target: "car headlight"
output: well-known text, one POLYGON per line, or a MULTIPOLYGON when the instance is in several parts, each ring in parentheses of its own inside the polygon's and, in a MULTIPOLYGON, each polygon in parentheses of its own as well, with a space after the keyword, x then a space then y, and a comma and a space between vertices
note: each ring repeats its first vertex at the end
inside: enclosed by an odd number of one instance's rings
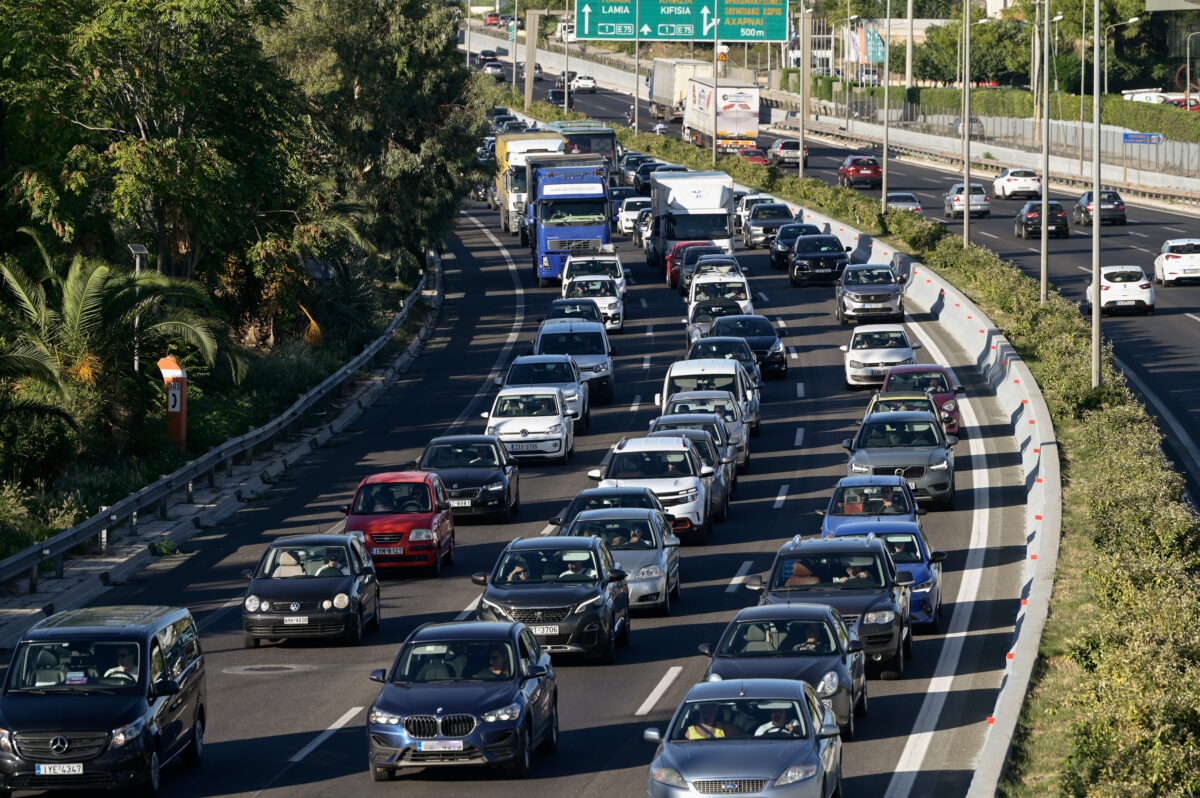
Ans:
POLYGON ((656 579, 662 576, 662 569, 657 565, 648 565, 641 568, 636 574, 635 579, 642 580, 656 579))
POLYGON ((507 706, 495 709, 482 713, 481 718, 484 722, 491 723, 497 722, 512 721, 518 719, 521 713, 521 705, 514 703, 507 706))
POLYGON ((611 311, 615 311, 619 309, 620 306, 619 303, 614 301, 607 304, 607 309, 611 311))
POLYGON ((494 435, 498 434, 498 427, 494 425, 490 425, 486 427, 486 435, 494 435))
POLYGON ((889 625, 893 623, 895 619, 895 612, 891 610, 878 610, 880 611, 868 612, 863 616, 862 623, 869 625, 889 625))
POLYGON ((592 367, 593 372, 598 373, 603 373, 607 371, 608 367, 607 363, 599 363, 592 367))
POLYGON ((911 356, 902 361, 902 365, 906 365, 915 364, 918 362, 915 356, 911 356))
POLYGON ((693 488, 679 494, 679 498, 682 503, 687 503, 695 501, 699 495, 699 491, 697 488, 693 488))
POLYGON ((790 767, 783 772, 776 780, 775 786, 783 786, 809 779, 816 775, 818 766, 807 764, 790 767))
POLYGON ((112 730, 111 735, 111 747, 116 748, 124 746, 133 742, 139 737, 143 730, 145 725, 145 718, 140 718, 131 723, 112 730))
POLYGON ((935 585, 935 579, 931 579, 912 585, 911 590, 914 592, 921 592, 931 590, 935 585))
POLYGON ((483 486, 482 490, 488 491, 499 492, 504 490, 505 486, 504 481, 495 481, 497 482, 490 483, 483 486))
POLYGON ((261 603, 259 598, 254 595, 248 595, 244 602, 244 605, 247 611, 252 612, 257 612, 260 608, 261 603))
POLYGON ((333 608, 333 602, 329 599, 324 599, 321 604, 321 608, 327 611, 333 608))
POLYGON ((601 594, 580 603, 575 607, 575 611, 577 614, 581 614, 590 608, 596 606, 604 599, 604 595, 601 594))
POLYGON ((264 612, 271 610, 271 602, 266 600, 262 600, 260 605, 260 609, 264 612))
POLYGON ((860 369, 865 367, 865 364, 859 361, 854 360, 850 360, 849 365, 851 368, 860 369))
POLYGON ((545 269, 549 269, 550 265, 548 256, 542 256, 542 267, 545 269))
POLYGON ((333 601, 333 606, 339 610, 348 608, 349 602, 349 596, 344 593, 339 593, 334 596, 333 601))
POLYGON ((861 464, 853 461, 850 465, 851 473, 862 474, 866 474, 870 473, 871 469, 870 465, 861 464))
POLYGON ((373 707, 369 714, 369 721, 375 724, 396 726, 401 723, 401 719, 399 715, 386 712, 373 707))
POLYGON ((947 401, 942 405, 942 409, 949 412, 956 410, 957 404, 955 400, 952 399, 947 401))
POLYGON ((948 470, 949 466, 949 460, 942 460, 941 462, 933 464, 929 466, 929 470, 934 471, 944 471, 948 470))
POLYGON ((715 682, 722 681, 723 677, 717 673, 709 673, 706 678, 706 681, 715 682))
POLYGON ((816 691, 819 697, 823 698, 827 698, 833 695, 837 692, 838 684, 838 677, 836 672, 831 670, 827 672, 816 686, 816 691))
POLYGON ((426 541, 435 539, 432 529, 414 529, 410 531, 409 540, 412 541, 426 541))
POLYGON ((0 729, 0 752, 8 753, 12 753, 14 749, 12 742, 11 732, 6 729, 0 729))
POLYGON ((508 617, 508 613, 505 607, 495 602, 489 600, 485 598, 481 598, 481 606, 486 609, 490 610, 494 613, 502 617, 508 617))
POLYGON ((770 347, 769 352, 771 354, 781 354, 783 351, 783 347, 782 340, 777 339, 774 344, 770 347))
POLYGON ((859 302, 863 301, 862 296, 858 294, 849 292, 844 292, 843 297, 851 301, 859 302))
POLYGON ((677 787, 687 789, 688 785, 681 775, 674 769, 670 768, 651 768, 651 778, 656 781, 669 786, 677 787))

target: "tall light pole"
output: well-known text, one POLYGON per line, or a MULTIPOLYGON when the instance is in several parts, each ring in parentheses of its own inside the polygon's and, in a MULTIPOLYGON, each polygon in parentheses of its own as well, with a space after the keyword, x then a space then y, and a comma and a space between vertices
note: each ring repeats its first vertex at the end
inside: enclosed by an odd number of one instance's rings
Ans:
POLYGON ((1078 141, 1079 153, 1079 175, 1084 175, 1084 105, 1087 47, 1087 14, 1088 4, 1087 0, 1081 0, 1081 26, 1080 49, 1080 76, 1078 141))
POLYGON ((714 0, 713 9, 714 13, 713 32, 713 82, 711 99, 712 107, 712 169, 716 169, 718 149, 717 145, 718 111, 718 79, 719 65, 718 61, 719 53, 719 10, 716 0, 714 0))
POLYGON ((810 36, 807 30, 807 17, 814 9, 806 7, 801 11, 799 28, 801 41, 801 73, 800 102, 801 106, 799 128, 798 178, 804 178, 805 123, 809 107, 809 97, 811 74, 810 36))
MULTIPOLYGON (((1101 225, 1099 221, 1101 182, 1101 94, 1100 90, 1101 70, 1100 59, 1093 57, 1093 111, 1092 140, 1093 152, 1092 199, 1093 203, 1092 236, 1092 281, 1095 301, 1091 302, 1092 320, 1092 387, 1097 390, 1101 384, 1101 305, 1098 295, 1101 287, 1100 270, 1101 225)), ((1100 0, 1094 0, 1093 43, 1101 42, 1100 0)))
POLYGON ((569 13, 570 5, 568 0, 566 7, 571 24, 569 29, 564 28, 564 104, 563 108, 565 114, 570 112, 570 90, 569 49, 570 41, 572 34, 576 32, 576 16, 569 13))
POLYGON ((906 44, 905 87, 906 91, 905 100, 907 103, 908 92, 913 88, 913 60, 914 38, 914 0, 907 0, 907 27, 906 44))
POLYGON ((512 59, 512 90, 515 95, 518 66, 518 60, 519 46, 517 40, 517 35, 519 28, 519 6, 520 0, 515 0, 514 14, 511 24, 511 39, 513 52, 512 59))
POLYGON ((884 128, 882 144, 881 213, 886 213, 887 207, 889 148, 890 112, 890 49, 891 27, 891 0, 887 0, 886 7, 886 32, 884 42, 884 66, 883 73, 884 95, 884 128))
POLYGON ((1186 41, 1186 66, 1185 107, 1190 113, 1191 109, 1190 99, 1191 97, 1191 61, 1190 52, 1191 40, 1195 35, 1200 35, 1200 30, 1189 34, 1186 41))
POLYGON ((1064 19, 1063 14, 1059 12, 1051 21, 1054 25, 1053 48, 1054 76, 1054 92, 1059 93, 1059 87, 1057 66, 1058 50, 1058 23, 1064 19))
MULTIPOLYGON (((963 168, 963 236, 964 248, 970 244, 970 176, 971 172, 970 155, 970 140, 971 114, 970 91, 971 80, 970 75, 970 56, 971 0, 964 0, 963 47, 963 79, 962 83, 963 109, 961 124, 963 168)), ((985 18, 976 24, 983 24, 987 22, 989 18, 985 18)))
POLYGON ((1048 67, 1050 52, 1050 2, 1046 0, 1044 7, 1042 85, 1042 185, 1040 252, 1040 301, 1043 305, 1048 299, 1048 225, 1050 154, 1049 139, 1049 71, 1048 67))
POLYGON ((1124 26, 1133 24, 1138 22, 1140 18, 1137 15, 1123 22, 1115 23, 1107 26, 1104 30, 1104 36, 1103 40, 1104 46, 1104 94, 1108 93, 1108 59, 1109 52, 1108 35, 1111 30, 1124 26))
MULTIPOLYGON (((137 278, 140 274, 142 261, 143 258, 148 255, 148 250, 144 245, 138 244, 129 244, 128 249, 134 255, 135 273, 135 298, 139 292, 137 278)), ((133 345, 133 371, 137 374, 140 370, 139 347, 138 331, 140 322, 140 316, 135 315, 133 323, 134 334, 133 345)))

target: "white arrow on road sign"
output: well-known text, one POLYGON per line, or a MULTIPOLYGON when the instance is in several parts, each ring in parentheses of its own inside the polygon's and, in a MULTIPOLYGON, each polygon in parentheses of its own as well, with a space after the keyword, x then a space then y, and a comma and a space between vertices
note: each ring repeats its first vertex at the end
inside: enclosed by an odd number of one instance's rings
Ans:
POLYGON ((643 24, 642 29, 641 27, 641 32, 643 36, 650 34, 652 29, 647 24, 643 24))
POLYGON ((589 33, 589 19, 591 10, 590 5, 586 4, 581 10, 582 10, 584 18, 584 24, 583 31, 585 34, 589 33))
POLYGON ((702 28, 702 35, 707 36, 711 29, 715 28, 718 20, 715 16, 711 22, 709 20, 709 10, 706 6, 702 8, 703 25, 702 28))

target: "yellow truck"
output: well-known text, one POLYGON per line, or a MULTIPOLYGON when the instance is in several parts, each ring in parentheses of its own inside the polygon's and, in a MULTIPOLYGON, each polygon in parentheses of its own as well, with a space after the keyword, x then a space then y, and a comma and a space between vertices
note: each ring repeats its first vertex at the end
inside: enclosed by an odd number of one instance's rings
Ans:
POLYGON ((494 186, 489 196, 489 207, 499 211, 501 229, 512 235, 518 235, 524 214, 527 190, 526 183, 526 157, 531 154, 563 154, 565 144, 564 137, 560 133, 549 131, 503 133, 496 135, 496 170, 494 186))

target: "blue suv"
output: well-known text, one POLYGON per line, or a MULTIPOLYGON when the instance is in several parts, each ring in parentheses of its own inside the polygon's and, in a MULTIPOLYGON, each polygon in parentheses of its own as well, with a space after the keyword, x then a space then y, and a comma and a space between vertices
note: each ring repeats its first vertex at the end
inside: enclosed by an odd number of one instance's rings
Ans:
POLYGON ((833 490, 826 509, 816 511, 823 519, 821 537, 827 537, 833 534, 841 524, 861 522, 873 517, 885 517, 890 520, 901 520, 919 523, 919 516, 925 515, 927 511, 923 508, 919 508, 914 496, 905 479, 899 476, 850 476, 840 479, 833 490))

